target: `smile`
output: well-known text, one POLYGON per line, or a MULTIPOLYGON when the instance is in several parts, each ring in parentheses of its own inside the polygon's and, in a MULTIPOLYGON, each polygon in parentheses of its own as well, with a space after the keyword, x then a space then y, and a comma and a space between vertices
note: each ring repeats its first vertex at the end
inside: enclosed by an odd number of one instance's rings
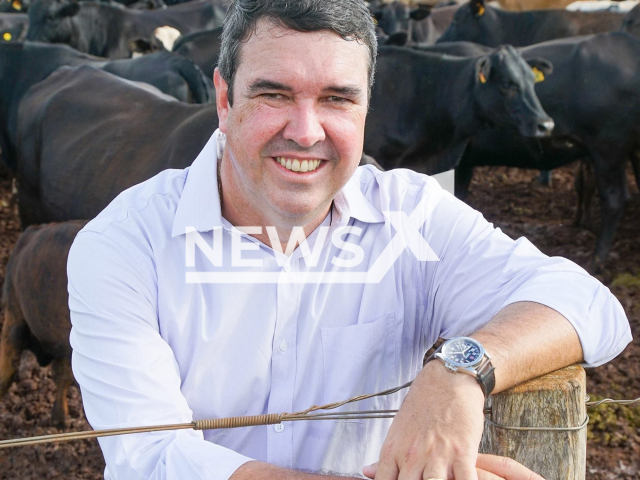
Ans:
POLYGON ((301 173, 311 172, 317 169, 321 162, 321 160, 303 160, 293 159, 282 157, 275 157, 275 160, 288 170, 301 173))

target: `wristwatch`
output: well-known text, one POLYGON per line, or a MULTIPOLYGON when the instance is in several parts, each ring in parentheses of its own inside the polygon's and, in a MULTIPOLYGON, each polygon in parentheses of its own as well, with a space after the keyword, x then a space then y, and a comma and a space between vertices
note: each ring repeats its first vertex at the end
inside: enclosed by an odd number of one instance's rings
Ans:
POLYGON ((430 356, 426 359, 425 364, 434 359, 442 361, 447 369, 452 373, 461 372, 470 374, 476 378, 486 398, 493 391, 495 384, 494 366, 492 365, 490 356, 486 353, 483 346, 475 339, 468 337, 456 337, 446 341, 430 356))

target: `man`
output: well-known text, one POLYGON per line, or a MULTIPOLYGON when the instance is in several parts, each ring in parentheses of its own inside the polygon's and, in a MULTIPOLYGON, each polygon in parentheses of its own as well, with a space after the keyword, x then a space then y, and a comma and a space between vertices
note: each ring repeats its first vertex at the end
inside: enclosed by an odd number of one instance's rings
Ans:
POLYGON ((361 0, 235 0, 225 22, 220 64, 214 75, 220 128, 188 170, 165 172, 123 193, 77 236, 68 265, 74 374, 80 385, 87 418, 95 429, 134 425, 171 424, 199 419, 289 412, 395 387, 417 377, 405 398, 403 392, 347 406, 354 410, 401 409, 394 420, 348 420, 289 422, 277 425, 222 430, 163 432, 100 439, 108 479, 312 479, 321 474, 366 475, 377 480, 540 478, 514 462, 477 454, 483 423, 484 392, 497 392, 522 381, 578 361, 597 366, 617 356, 632 337, 622 307, 604 286, 569 261, 544 256, 524 238, 513 242, 467 206, 442 191, 433 179, 404 170, 383 173, 369 167, 356 168, 362 152, 365 121, 376 56, 374 26, 361 0), (423 355, 437 337, 473 336, 450 344, 450 355, 481 362, 479 376, 450 372, 439 358, 422 367, 423 355), (493 368, 481 352, 482 347, 490 354, 493 368))

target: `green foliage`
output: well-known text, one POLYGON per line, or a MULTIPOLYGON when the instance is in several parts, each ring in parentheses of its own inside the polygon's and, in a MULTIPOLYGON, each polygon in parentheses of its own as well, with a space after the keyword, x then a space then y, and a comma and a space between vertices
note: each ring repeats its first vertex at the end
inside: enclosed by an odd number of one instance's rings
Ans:
MULTIPOLYGON (((587 409, 590 417, 587 436, 589 442, 597 443, 601 445, 614 447, 623 446, 636 439, 638 430, 640 432, 640 404, 625 406, 613 404, 603 404, 595 408, 587 409)), ((590 400, 595 401, 601 400, 604 397, 592 396, 590 400)))

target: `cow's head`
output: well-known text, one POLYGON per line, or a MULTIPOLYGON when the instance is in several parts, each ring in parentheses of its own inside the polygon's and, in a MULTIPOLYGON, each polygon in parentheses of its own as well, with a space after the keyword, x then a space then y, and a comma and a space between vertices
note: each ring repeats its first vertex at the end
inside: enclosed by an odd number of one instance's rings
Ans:
POLYGON ((640 5, 636 5, 636 6, 624 15, 621 26, 621 30, 635 36, 640 37, 640 5))
POLYGON ((133 58, 135 58, 145 54, 154 53, 160 51, 172 51, 174 43, 181 35, 179 30, 169 26, 157 27, 149 39, 138 37, 131 39, 127 42, 128 48, 131 50, 133 58))
POLYGON ((501 46, 492 53, 478 58, 475 63, 474 92, 474 101, 483 118, 491 124, 504 128, 516 128, 522 136, 539 138, 549 136, 553 130, 554 122, 543 109, 535 92, 534 86, 536 82, 544 81, 544 76, 550 74, 553 67, 551 63, 544 59, 531 59, 527 61, 511 46, 501 46))
POLYGON ((484 0, 471 0, 470 2, 460 7, 456 12, 452 21, 441 37, 438 39, 438 43, 442 42, 461 41, 467 41, 493 47, 497 47, 502 43, 501 39, 502 35, 500 24, 495 10, 491 7, 485 6, 484 0))
POLYGON ((427 5, 420 5, 416 7, 411 7, 404 3, 397 1, 389 3, 374 2, 369 4, 370 11, 379 26, 387 36, 399 32, 411 33, 411 22, 423 20, 428 17, 431 11, 431 7, 427 5))
POLYGON ((38 0, 32 4, 29 10, 29 27, 26 38, 27 40, 54 43, 65 43, 73 45, 73 39, 74 31, 71 19, 80 11, 80 5, 76 2, 64 0, 38 0))

